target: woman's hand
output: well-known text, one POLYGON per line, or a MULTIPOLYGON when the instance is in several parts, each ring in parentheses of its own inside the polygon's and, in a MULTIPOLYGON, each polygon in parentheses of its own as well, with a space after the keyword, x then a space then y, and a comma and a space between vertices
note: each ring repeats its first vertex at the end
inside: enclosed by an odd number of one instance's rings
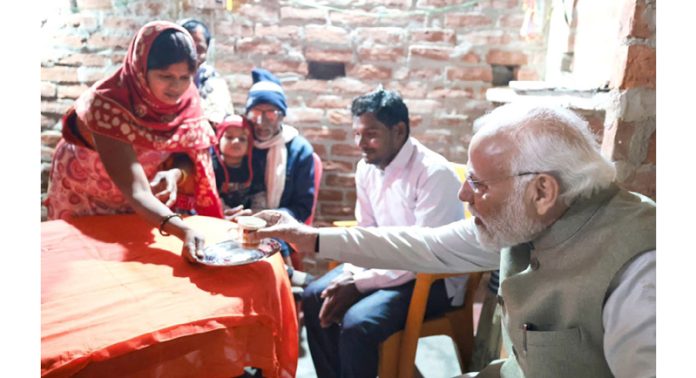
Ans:
POLYGON ((150 186, 155 196, 168 207, 171 207, 176 201, 178 188, 177 184, 182 176, 182 171, 178 168, 174 168, 169 170, 157 172, 150 184, 150 186))
POLYGON ((196 263, 204 258, 203 249, 205 245, 205 240, 203 235, 197 231, 191 228, 186 228, 184 233, 183 244, 181 255, 190 263, 196 263))
POLYGON ((251 215, 252 213, 251 209, 244 209, 244 205, 240 205, 233 208, 225 208, 224 211, 224 216, 226 220, 232 221, 236 221, 236 217, 242 216, 251 215))

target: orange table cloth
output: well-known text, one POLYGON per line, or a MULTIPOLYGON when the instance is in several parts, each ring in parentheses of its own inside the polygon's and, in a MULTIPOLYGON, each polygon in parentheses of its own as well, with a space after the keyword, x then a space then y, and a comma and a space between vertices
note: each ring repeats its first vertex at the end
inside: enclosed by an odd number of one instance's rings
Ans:
MULTIPOLYGON (((41 346, 41 371, 43 377, 91 376, 96 377, 231 377, 241 375, 245 366, 260 367, 266 377, 291 377, 295 375, 298 353, 298 328, 294 302, 282 259, 279 253, 256 263, 232 267, 211 267, 186 263, 180 256, 182 242, 174 236, 164 237, 136 215, 114 215, 77 218, 69 221, 59 220, 42 223, 41 346)), ((230 221, 194 215, 184 221, 204 233, 207 244, 229 239, 232 232, 230 221)))

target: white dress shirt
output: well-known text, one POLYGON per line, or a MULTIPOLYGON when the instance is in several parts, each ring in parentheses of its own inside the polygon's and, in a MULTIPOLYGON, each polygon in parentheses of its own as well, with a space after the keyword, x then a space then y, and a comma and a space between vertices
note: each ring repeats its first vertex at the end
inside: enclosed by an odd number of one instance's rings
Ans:
MULTIPOLYGON (((475 226, 472 218, 442 227, 434 228, 397 227, 377 228, 365 228, 359 227, 347 229, 333 228, 320 229, 320 255, 325 258, 354 262, 361 265, 382 268, 414 269, 440 273, 499 270, 500 253, 481 250, 473 232, 475 226)), ((655 377, 656 329, 656 251, 650 251, 642 254, 632 260, 617 274, 609 288, 610 293, 603 309, 603 323, 605 330, 603 343, 605 356, 612 373, 617 377, 655 377)))
MULTIPOLYGON (((359 226, 440 226, 460 220, 464 218, 464 206, 450 206, 456 200, 461 184, 455 172, 444 157, 432 151, 413 138, 408 138, 395 157, 384 170, 363 160, 359 161, 356 171, 357 200, 355 214, 359 226)), ((353 272, 357 289, 363 293, 382 288, 398 286, 415 278, 415 274, 409 271, 399 270, 367 269, 346 263, 343 270, 353 272)), ((446 280, 447 293, 455 305, 461 304, 463 299, 466 277, 446 280), (459 293, 462 298, 456 298, 459 293)))

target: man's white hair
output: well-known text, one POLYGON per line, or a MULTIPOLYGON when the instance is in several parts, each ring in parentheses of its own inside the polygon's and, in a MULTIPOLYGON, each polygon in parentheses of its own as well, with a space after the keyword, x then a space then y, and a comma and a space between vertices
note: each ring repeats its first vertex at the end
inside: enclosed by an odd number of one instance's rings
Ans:
POLYGON ((616 170, 613 164, 600 153, 599 145, 587 122, 571 110, 561 107, 513 103, 496 108, 490 113, 476 120, 474 127, 476 131, 474 138, 478 139, 500 134, 507 135, 515 146, 519 153, 510 162, 510 174, 526 172, 546 172, 560 180, 561 190, 560 198, 567 206, 579 197, 589 197, 597 191, 607 187, 615 180, 616 170))

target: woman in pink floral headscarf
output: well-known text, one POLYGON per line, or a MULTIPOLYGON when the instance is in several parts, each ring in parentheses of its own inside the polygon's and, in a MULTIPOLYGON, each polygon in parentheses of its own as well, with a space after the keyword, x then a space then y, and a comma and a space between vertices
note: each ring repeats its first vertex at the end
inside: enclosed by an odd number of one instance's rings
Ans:
POLYGON ((150 223, 160 227, 161 232, 174 234, 184 241, 183 256, 192 261, 192 254, 202 248, 204 242, 200 234, 186 225, 168 208, 176 201, 177 185, 194 180, 195 192, 191 205, 198 214, 222 217, 222 207, 218 197, 208 148, 216 143, 214 132, 202 114, 199 95, 191 81, 196 67, 196 53, 191 36, 186 30, 170 22, 154 21, 142 27, 131 43, 123 64, 113 75, 94 84, 89 90, 82 94, 62 118, 64 140, 59 143, 53 159, 47 203, 49 220, 77 216, 122 213, 136 211, 150 223), (165 161, 175 161, 175 168, 163 170, 165 161), (150 179, 155 187, 157 194, 153 194, 150 179))

